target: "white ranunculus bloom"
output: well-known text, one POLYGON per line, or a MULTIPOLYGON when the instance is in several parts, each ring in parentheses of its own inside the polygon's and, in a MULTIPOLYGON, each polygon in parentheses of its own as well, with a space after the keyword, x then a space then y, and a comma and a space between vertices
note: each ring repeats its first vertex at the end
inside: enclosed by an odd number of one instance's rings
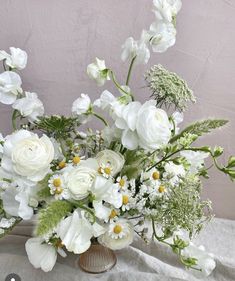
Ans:
POLYGON ((37 182, 43 179, 50 169, 50 164, 54 158, 54 148, 52 143, 48 137, 44 134, 41 138, 36 134, 22 129, 6 137, 3 149, 3 155, 1 165, 4 171, 10 174, 18 176, 24 177, 30 181, 37 182))
POLYGON ((105 149, 105 150, 99 152, 96 156, 99 166, 100 166, 104 165, 105 167, 108 163, 110 166, 112 171, 112 175, 114 176, 121 171, 124 165, 125 161, 124 157, 119 153, 112 150, 105 149))
POLYGON ((172 22, 174 15, 175 17, 180 10, 182 5, 182 4, 181 0, 153 0, 154 8, 155 6, 156 10, 154 10, 156 18, 159 20, 168 22, 172 22))
POLYGON ((191 242, 188 247, 187 247, 182 251, 182 255, 186 257, 196 258, 197 260, 197 265, 193 266, 200 270, 190 269, 189 269, 192 274, 198 278, 204 278, 210 275, 215 268, 216 266, 216 262, 215 262, 213 254, 207 253, 205 250, 204 246, 200 246, 198 247, 191 242))
POLYGON ((21 70, 25 68, 27 63, 27 53, 19 48, 11 47, 10 48, 10 54, 9 54, 4 51, 0 51, 0 60, 6 59, 5 60, 5 62, 9 67, 14 68, 21 70))
POLYGON ((190 165, 190 167, 189 172, 195 174, 193 173, 197 173, 201 168, 203 168, 204 163, 204 159, 206 159, 209 155, 209 153, 198 151, 182 151, 181 153, 180 151, 181 156, 185 157, 187 161, 190 165))
POLYGON ((72 113, 78 115, 84 114, 88 112, 90 108, 91 104, 91 101, 88 95, 83 93, 82 92, 81 97, 80 97, 73 102, 72 109, 72 113))
POLYGON ((62 242, 65 246, 67 250, 76 254, 80 254, 88 250, 91 244, 91 238, 94 236, 98 236, 104 233, 105 229, 97 223, 91 224, 85 217, 84 213, 79 214, 78 211, 74 211, 74 213, 70 216, 61 221, 58 226, 56 231, 62 242))
POLYGON ((90 78, 95 80, 98 86, 103 86, 107 80, 110 80, 109 72, 105 65, 105 61, 100 59, 96 58, 95 63, 92 63, 87 66, 87 73, 90 78))
POLYGON ((107 90, 104 90, 106 91, 103 91, 99 99, 95 100, 95 103, 94 101, 93 105, 98 107, 102 109, 103 110, 110 109, 111 106, 114 101, 116 101, 116 98, 113 96, 114 95, 107 90))
POLYGON ((173 24, 172 23, 158 22, 153 22, 155 23, 151 24, 149 33, 151 36, 151 38, 150 43, 154 52, 160 52, 160 53, 164 52, 170 47, 174 45, 176 40, 176 30, 173 24))
POLYGON ((18 110, 21 114, 23 117, 27 117, 30 122, 33 123, 33 122, 38 120, 38 117, 42 116, 44 113, 44 108, 43 103, 39 100, 37 95, 36 93, 26 92, 25 93, 25 97, 17 100, 15 102, 12 106, 13 108, 18 110))
POLYGON ((180 180, 180 178, 185 176, 186 173, 183 165, 177 165, 172 162, 167 162, 169 163, 166 163, 164 168, 165 170, 163 176, 169 178, 169 183, 171 183, 173 185, 177 184, 180 180))
POLYGON ((126 247, 132 243, 133 241, 134 232, 133 227, 127 220, 123 219, 120 219, 116 221, 111 223, 110 224, 106 232, 98 238, 99 243, 113 250, 117 250, 122 249, 126 247))
POLYGON ((37 269, 41 268, 44 272, 48 272, 52 270, 56 262, 57 258, 57 252, 56 248, 52 245, 47 245, 49 244, 44 243, 43 239, 39 237, 35 237, 37 238, 31 238, 26 242, 25 247, 30 263, 37 269))
POLYGON ((98 173, 98 164, 96 160, 94 159, 88 159, 84 161, 83 161, 79 166, 66 169, 65 170, 64 174, 65 184, 69 191, 72 197, 77 200, 80 200, 88 196, 91 189, 91 187, 98 173))
POLYGON ((138 112, 136 124, 136 128, 139 140, 139 145, 144 149, 150 151, 156 150, 162 146, 167 144, 170 139, 171 135, 171 125, 169 121, 168 117, 165 111, 161 109, 155 107, 156 101, 151 100, 144 103, 138 112))
POLYGON ((136 55, 136 63, 139 64, 147 64, 149 60, 150 56, 150 52, 145 42, 146 41, 139 40, 141 41, 135 41, 132 37, 128 37, 125 42, 122 46, 123 52, 122 50, 121 59, 124 61, 130 60, 134 58, 136 55))
POLYGON ((16 73, 12 71, 6 71, 1 74, 0 75, 0 102, 4 104, 12 104, 16 101, 18 93, 22 93, 22 89, 21 86, 22 82, 20 76, 16 73))

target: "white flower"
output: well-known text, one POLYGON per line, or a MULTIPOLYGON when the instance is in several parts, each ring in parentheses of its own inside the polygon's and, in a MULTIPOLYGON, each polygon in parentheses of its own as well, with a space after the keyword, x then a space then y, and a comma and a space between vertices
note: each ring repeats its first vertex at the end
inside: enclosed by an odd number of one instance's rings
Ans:
POLYGON ((0 134, 0 158, 2 156, 3 150, 3 144, 5 140, 4 139, 1 133, 0 134))
POLYGON ((99 99, 95 100, 93 104, 93 105, 98 107, 102 109, 103 110, 110 109, 111 106, 114 101, 116 101, 116 99, 113 95, 113 94, 106 90, 104 91, 103 91, 99 99))
POLYGON ((41 268, 43 271, 48 272, 52 270, 56 262, 57 258, 57 251, 55 247, 51 245, 46 244, 42 238, 38 237, 34 238, 31 238, 26 242, 25 247, 30 263, 37 269, 41 268))
POLYGON ((103 86, 107 80, 110 80, 109 73, 109 72, 105 65, 105 61, 100 59, 96 58, 95 63, 89 64, 87 68, 87 73, 90 78, 95 80, 98 86, 103 86))
POLYGON ((60 238, 61 238, 62 242, 66 247, 68 251, 73 252, 76 254, 80 254, 88 250, 91 244, 91 239, 94 235, 96 237, 100 235, 105 231, 103 227, 96 223, 92 225, 85 217, 82 211, 80 215, 76 210, 72 215, 61 221, 56 231, 60 238))
POLYGON ((102 130, 101 135, 105 142, 107 142, 107 145, 110 145, 112 141, 118 140, 120 139, 122 134, 121 130, 120 130, 114 125, 111 127, 107 126, 102 130))
POLYGON ((166 162, 164 169, 165 169, 165 173, 163 175, 166 179, 166 177, 169 178, 169 183, 173 185, 177 184, 180 181, 181 177, 184 177, 186 173, 184 168, 183 165, 177 165, 172 162, 168 162, 167 164, 166 162))
POLYGON ((25 68, 27 63, 27 53, 19 48, 11 47, 10 48, 10 54, 9 54, 4 51, 0 51, 0 61, 4 59, 5 59, 6 66, 7 65, 12 68, 15 68, 21 70, 25 68))
POLYGON ((135 41, 132 37, 128 37, 125 42, 122 46, 123 52, 122 50, 121 59, 124 61, 130 60, 136 57, 136 63, 139 64, 147 64, 149 60, 150 56, 150 52, 145 42, 141 40, 139 41, 135 41))
POLYGON ((116 180, 117 184, 118 182, 118 187, 122 190, 126 190, 128 187, 128 178, 125 176, 120 177, 120 175, 116 180))
POLYGON ((168 117, 165 111, 161 109, 156 108, 155 101, 151 100, 144 103, 139 111, 136 124, 136 128, 139 140, 139 144, 143 149, 151 151, 158 149, 162 146, 167 144, 171 136, 171 125, 169 121, 168 117))
POLYGON ((124 248, 128 246, 133 242, 133 238, 134 234, 133 227, 127 220, 121 219, 119 220, 113 221, 109 226, 107 231, 102 235, 98 238, 99 243, 113 250, 118 250, 124 248))
POLYGON ((184 151, 180 152, 181 156, 185 157, 187 161, 190 165, 189 173, 196 173, 202 168, 203 168, 204 163, 204 159, 206 159, 209 155, 209 153, 198 151, 184 151))
POLYGON ((8 229, 8 228, 12 227, 16 220, 15 218, 5 219, 7 218, 2 218, 0 221, 0 228, 4 228, 8 229))
MULTIPOLYGON (((173 122, 174 120, 175 130, 175 134, 179 134, 178 133, 180 129, 178 126, 179 124, 183 122, 184 115, 182 115, 184 114, 179 112, 175 112, 172 114, 173 122)), ((172 125, 172 130, 174 127, 172 123, 172 125)))
POLYGON ((168 22, 172 22, 174 15, 175 17, 180 10, 182 5, 181 0, 153 0, 153 3, 156 9, 157 10, 154 10, 156 18, 159 20, 165 21, 168 22))
POLYGON ((197 260, 197 265, 193 266, 198 269, 200 270, 189 269, 192 274, 198 278, 204 278, 210 275, 213 270, 215 269, 216 265, 213 254, 207 253, 205 250, 204 246, 200 246, 198 247, 191 242, 188 247, 187 247, 182 251, 182 255, 186 257, 196 258, 197 260))
POLYGON ((44 113, 44 108, 43 103, 39 100, 37 95, 36 93, 26 92, 25 93, 25 97, 20 99, 16 100, 12 106, 13 108, 18 110, 23 117, 27 117, 30 122, 33 123, 33 122, 38 120, 38 117, 42 116, 44 113))
POLYGON ((70 197, 70 196, 69 192, 67 188, 64 184, 63 176, 62 176, 59 174, 55 174, 50 178, 48 182, 48 187, 49 185, 51 195, 54 195, 55 199, 58 200, 69 199, 70 197))
POLYGON ((91 105, 91 101, 88 95, 83 93, 82 92, 81 97, 80 97, 73 102, 72 109, 72 113, 77 114, 75 115, 79 115, 87 113, 89 110, 91 105))
POLYGON ((110 165, 111 170, 111 174, 114 176, 118 174, 122 169, 124 165, 125 161, 124 157, 119 153, 111 150, 105 149, 107 150, 100 151, 96 156, 97 161, 99 165, 100 166, 104 165, 105 166, 110 165))
POLYGON ((0 75, 0 102, 4 104, 12 104, 16 101, 18 93, 21 93, 22 91, 21 86, 22 82, 20 77, 17 73, 10 71, 6 71, 1 74, 0 75))
POLYGON ((71 195, 74 199, 80 200, 88 196, 92 185, 98 173, 98 164, 96 160, 94 159, 87 159, 77 166, 67 168, 64 172, 65 185, 68 189, 71 195))
POLYGON ((50 164, 54 157, 54 148, 52 143, 48 137, 44 135, 40 138, 35 134, 23 129, 16 132, 11 135, 7 136, 4 145, 4 151, 1 164, 2 167, 7 173, 24 177, 29 180, 35 182, 39 181, 43 179, 50 169, 50 164))
POLYGON ((158 22, 153 22, 155 23, 151 24, 149 33, 151 37, 151 39, 150 43, 154 52, 160 52, 160 53, 164 52, 170 47, 174 45, 176 40, 176 30, 173 24, 172 23, 158 22))

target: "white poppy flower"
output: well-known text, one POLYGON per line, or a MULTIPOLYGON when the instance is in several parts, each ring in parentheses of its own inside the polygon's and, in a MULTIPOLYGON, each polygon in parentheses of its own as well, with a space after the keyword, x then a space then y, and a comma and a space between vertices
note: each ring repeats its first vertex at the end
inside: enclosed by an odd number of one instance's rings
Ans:
POLYGON ((122 219, 111 222, 106 232, 98 238, 99 243, 113 250, 118 250, 126 247, 130 245, 133 241, 134 232, 133 227, 127 220, 122 219))
POLYGON ((150 44, 151 44, 154 53, 155 52, 160 52, 160 53, 164 52, 170 47, 174 45, 176 40, 176 30, 173 24, 172 23, 158 22, 153 22, 155 23, 151 24, 149 33, 151 36, 150 44))
POLYGON ((37 269, 41 268, 44 272, 48 272, 52 270, 56 262, 57 258, 57 251, 55 247, 51 245, 46 244, 42 238, 38 237, 34 238, 31 238, 26 242, 25 247, 30 263, 37 269))
POLYGON ((175 17, 180 10, 182 5, 182 4, 181 0, 153 0, 154 8, 155 6, 156 10, 154 10, 156 18, 159 20, 165 21, 168 22, 172 22, 174 15, 175 17))
POLYGON ((35 134, 23 129, 16 132, 11 135, 7 136, 3 147, 4 151, 1 164, 3 170, 10 174, 18 176, 24 177, 30 181, 37 182, 43 179, 50 169, 50 164, 54 157, 54 149, 53 145, 48 137, 44 135, 40 138, 35 134))
POLYGON ((12 71, 6 71, 1 74, 0 75, 0 102, 4 104, 12 104, 16 101, 18 93, 22 93, 22 89, 21 86, 22 82, 20 76, 16 73, 12 71))
POLYGON ((106 149, 102 151, 101 151, 96 155, 96 159, 100 167, 103 165, 105 166, 110 165, 111 171, 111 175, 115 176, 116 175, 121 171, 124 165, 125 161, 124 157, 119 153, 111 150, 106 149))
POLYGON ((88 95, 82 93, 80 97, 73 102, 72 109, 72 113, 78 115, 84 114, 88 112, 89 110, 91 105, 91 101, 88 95))
POLYGON ((11 47, 10 48, 10 54, 9 54, 4 51, 0 51, 0 60, 6 59, 5 60, 5 62, 9 67, 14 68, 21 70, 25 68, 27 63, 27 53, 19 48, 11 47))
POLYGON ((95 80, 98 86, 103 86, 107 80, 110 80, 109 72, 105 65, 105 61, 100 59, 96 58, 94 63, 89 64, 87 68, 87 73, 90 78, 95 80))
POLYGON ((144 103, 138 112, 136 124, 136 129, 138 136, 139 140, 139 144, 143 149, 151 151, 155 150, 159 148, 163 145, 166 145, 170 139, 171 135, 171 125, 169 121, 168 117, 165 111, 156 107, 156 101, 151 100, 144 103))
POLYGON ((197 173, 201 168, 203 168, 204 163, 204 159, 206 159, 209 155, 209 153, 198 151, 183 151, 179 153, 183 156, 187 161, 190 165, 190 167, 189 172, 195 174, 193 173, 197 173))
POLYGON ((38 120, 38 117, 42 116, 44 113, 44 108, 43 103, 39 100, 37 95, 36 93, 26 92, 25 93, 25 97, 20 99, 16 100, 12 106, 13 108, 18 110, 23 117, 27 117, 30 122, 33 123, 33 122, 38 120))
POLYGON ((200 246, 198 247, 191 242, 188 247, 187 247, 182 251, 182 255, 189 258, 196 258, 197 260, 197 265, 193 266, 198 269, 200 270, 190 269, 189 269, 192 274, 198 278, 204 278, 210 275, 215 268, 216 266, 216 262, 215 262, 213 254, 209 253, 206 252, 204 246, 200 246))

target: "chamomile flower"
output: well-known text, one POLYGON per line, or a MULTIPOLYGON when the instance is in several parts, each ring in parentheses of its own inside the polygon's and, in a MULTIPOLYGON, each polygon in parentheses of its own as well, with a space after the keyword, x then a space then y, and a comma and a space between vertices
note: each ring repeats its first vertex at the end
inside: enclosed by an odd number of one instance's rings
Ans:
POLYGON ((48 182, 49 183, 50 191, 51 195, 55 195, 54 196, 56 200, 69 199, 69 194, 67 189, 64 185, 63 181, 63 177, 61 175, 57 174, 51 177, 48 182))
POLYGON ((110 213, 109 218, 111 220, 116 219, 119 215, 120 214, 119 210, 116 209, 112 209, 110 213))
POLYGON ((119 176, 116 180, 118 184, 118 187, 122 190, 126 190, 128 186, 128 180, 126 176, 121 177, 119 176))
POLYGON ((155 168, 151 169, 150 171, 144 172, 141 173, 141 182, 150 182, 151 185, 155 185, 160 179, 160 172, 155 168))
POLYGON ((135 198, 133 198, 131 192, 129 190, 125 190, 127 191, 122 192, 122 208, 121 206, 122 211, 127 211, 131 209, 135 203, 136 199, 135 201, 135 198))
POLYGON ((110 223, 108 232, 109 236, 113 239, 121 239, 129 234, 129 224, 126 220, 122 219, 118 219, 110 223))
POLYGON ((108 163, 104 164, 102 163, 98 170, 99 173, 104 177, 108 179, 109 178, 112 176, 112 172, 113 170, 110 164, 108 163))

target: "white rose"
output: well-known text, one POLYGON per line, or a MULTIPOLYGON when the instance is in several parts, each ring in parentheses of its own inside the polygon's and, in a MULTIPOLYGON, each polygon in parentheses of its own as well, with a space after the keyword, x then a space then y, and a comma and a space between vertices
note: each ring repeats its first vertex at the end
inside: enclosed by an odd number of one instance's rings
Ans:
POLYGON ((72 112, 77 115, 79 115, 87 113, 90 108, 91 105, 91 101, 88 95, 82 93, 80 97, 73 102, 72 108, 72 112))
POLYGON ((90 78, 95 80, 98 86, 102 86, 105 84, 106 80, 110 80, 109 73, 109 72, 105 65, 105 61, 100 59, 96 58, 95 63, 89 64, 87 67, 87 73, 90 78))
POLYGON ((12 104, 16 101, 18 93, 21 93, 22 91, 21 86, 22 82, 20 77, 17 73, 10 71, 6 71, 1 74, 0 75, 0 102, 4 104, 12 104))
POLYGON ((6 61, 5 62, 9 67, 14 68, 21 70, 25 68, 27 63, 27 53, 19 48, 11 47, 10 48, 10 54, 9 54, 4 51, 0 51, 0 60, 1 60, 5 59, 6 61))
POLYGON ((134 232, 133 227, 127 220, 121 219, 114 222, 111 222, 106 232, 98 238, 99 243, 113 250, 118 250, 124 248, 128 246, 133 242, 134 232))
POLYGON ((163 145, 166 145, 170 139, 171 135, 171 125, 169 121, 168 117, 165 111, 161 109, 155 107, 156 101, 151 100, 144 103, 138 112, 136 124, 136 128, 139 140, 139 144, 143 149, 151 151, 155 150, 159 148, 163 145))
POLYGON ((96 158, 100 167, 102 165, 107 166, 108 163, 111 167, 112 171, 112 175, 117 175, 122 169, 124 165, 125 161, 124 157, 119 153, 107 149, 102 151, 97 154, 96 158))
POLYGON ((64 176, 65 180, 65 184, 69 191, 71 195, 74 199, 80 200, 88 196, 92 185, 98 172, 98 164, 96 160, 92 159, 89 159, 83 162, 77 167, 68 168, 68 172, 66 169, 64 176))
POLYGON ((172 23, 158 22, 153 22, 155 23, 151 24, 149 34, 151 35, 151 39, 150 43, 154 52, 160 52, 160 53, 164 52, 170 47, 174 45, 176 40, 176 30, 173 24, 172 23))
POLYGON ((12 106, 13 108, 18 110, 21 114, 23 117, 27 117, 29 121, 33 123, 33 122, 37 120, 40 115, 41 117, 44 113, 44 108, 43 103, 39 100, 37 95, 36 93, 26 92, 25 93, 25 97, 17 100, 15 102, 12 106))
POLYGON ((24 177, 31 181, 39 181, 43 179, 50 169, 50 164, 54 157, 54 148, 52 143, 48 137, 44 134, 40 139, 37 135, 26 130, 19 130, 11 135, 7 136, 5 141, 4 146, 3 156, 1 164, 2 168, 8 173, 24 177))

